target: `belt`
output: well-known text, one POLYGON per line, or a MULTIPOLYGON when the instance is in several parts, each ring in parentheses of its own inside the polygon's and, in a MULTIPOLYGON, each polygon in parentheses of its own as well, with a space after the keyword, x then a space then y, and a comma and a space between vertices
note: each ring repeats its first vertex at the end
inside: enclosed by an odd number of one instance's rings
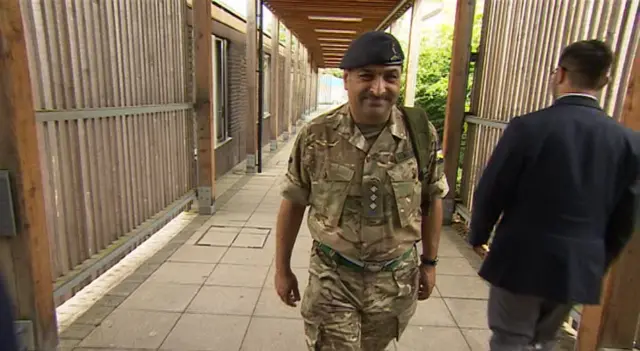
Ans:
POLYGON ((339 265, 345 266, 358 271, 380 272, 383 271, 393 271, 401 262, 410 257, 414 250, 414 247, 408 250, 401 256, 392 260, 384 262, 362 262, 347 258, 337 252, 328 246, 322 243, 316 242, 319 249, 330 258, 339 265))

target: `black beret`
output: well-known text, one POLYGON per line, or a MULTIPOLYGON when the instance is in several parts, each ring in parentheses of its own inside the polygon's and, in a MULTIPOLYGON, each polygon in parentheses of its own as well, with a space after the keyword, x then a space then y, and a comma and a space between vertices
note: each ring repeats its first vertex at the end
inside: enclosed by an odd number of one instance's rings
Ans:
POLYGON ((391 34, 381 31, 372 31, 364 33, 352 41, 341 61, 340 69, 351 69, 363 67, 369 65, 402 65, 404 58, 404 54, 398 40, 391 34))

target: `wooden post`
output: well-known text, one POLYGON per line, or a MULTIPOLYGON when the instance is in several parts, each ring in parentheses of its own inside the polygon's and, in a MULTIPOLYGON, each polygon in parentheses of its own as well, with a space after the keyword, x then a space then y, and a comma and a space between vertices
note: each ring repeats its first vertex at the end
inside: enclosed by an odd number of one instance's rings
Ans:
POLYGON ((285 102, 284 106, 285 110, 284 112, 285 118, 287 125, 286 131, 283 137, 284 141, 288 140, 292 132, 292 117, 293 95, 293 89, 294 89, 292 77, 292 32, 287 29, 287 41, 285 55, 285 72, 284 70, 285 78, 285 102))
POLYGON ((37 130, 31 86, 24 27, 18 0, 0 0, 0 126, 0 169, 8 171, 10 180, 16 227, 15 236, 0 236, 0 271, 13 301, 14 313, 22 325, 27 326, 28 339, 25 346, 41 350, 55 350, 58 342, 55 307, 53 297, 53 284, 44 200, 44 195, 38 147, 37 130))
POLYGON ((293 83, 294 89, 292 92, 292 100, 293 105, 292 112, 292 120, 291 131, 292 135, 296 133, 296 127, 298 119, 300 103, 299 104, 300 92, 300 69, 299 65, 300 61, 300 42, 298 38, 296 38, 295 52, 293 55, 293 60, 294 60, 292 64, 293 68, 293 83))
POLYGON ((318 70, 317 65, 314 60, 312 74, 312 103, 311 110, 313 111, 317 110, 317 102, 318 74, 317 76, 318 70))
POLYGON ((278 135, 279 127, 278 123, 280 114, 279 107, 280 91, 279 80, 280 82, 279 71, 280 62, 279 53, 280 49, 279 32, 280 24, 278 18, 273 18, 272 28, 271 33, 272 33, 271 48, 271 80, 270 84, 271 92, 270 96, 271 98, 271 116, 270 121, 271 133, 271 150, 274 151, 278 149, 278 135))
POLYGON ((420 35, 420 11, 422 0, 415 0, 412 9, 412 16, 409 35, 410 37, 407 55, 407 63, 404 106, 414 107, 417 76, 419 55, 420 51, 421 36, 420 35))
POLYGON ((257 13, 256 0, 247 0, 246 44, 246 64, 247 94, 248 98, 247 102, 246 131, 246 173, 256 173, 256 157, 258 148, 257 141, 257 130, 256 126, 257 120, 257 63, 257 33, 256 17, 257 13))
POLYGON ((295 60, 294 68, 295 66, 294 75, 295 86, 294 95, 294 99, 295 99, 293 112, 294 111, 292 127, 293 128, 293 132, 295 135, 300 109, 300 99, 301 95, 300 90, 300 82, 301 84, 300 75, 300 61, 301 51, 299 38, 296 38, 296 45, 294 58, 295 60))
POLYGON ((455 19, 451 66, 445 117, 445 121, 443 141, 444 169, 450 189, 444 202, 444 220, 447 224, 451 222, 455 206, 456 187, 461 139, 465 115, 466 92, 468 80, 471 49, 471 44, 475 7, 475 0, 458 0, 455 19))
MULTIPOLYGON (((617 261, 611 267, 603 283, 602 304, 593 306, 584 306, 578 333, 577 346, 576 351, 597 351, 598 347, 624 349, 631 349, 634 345, 640 312, 640 301, 637 296, 640 291, 640 234, 636 223, 636 232, 617 261)), ((621 117, 621 123, 636 131, 640 131, 640 45, 636 51, 630 79, 628 85, 621 117)))
POLYGON ((215 135, 214 131, 215 123, 212 107, 213 92, 212 51, 212 35, 211 2, 207 0, 194 0, 193 5, 193 24, 195 36, 195 108, 197 124, 198 156, 198 190, 197 188, 199 213, 205 215, 212 215, 215 211, 215 135))
POLYGON ((308 103, 310 95, 309 92, 309 54, 307 49, 305 46, 303 53, 303 79, 304 83, 303 90, 303 113, 305 116, 308 112, 308 103))

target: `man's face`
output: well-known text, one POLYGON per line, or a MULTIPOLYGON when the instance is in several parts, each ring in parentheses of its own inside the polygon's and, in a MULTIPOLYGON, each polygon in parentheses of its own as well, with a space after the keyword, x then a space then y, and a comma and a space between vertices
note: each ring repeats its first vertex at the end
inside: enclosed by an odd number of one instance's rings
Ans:
POLYGON ((401 74, 401 66, 372 66, 345 71, 344 76, 344 84, 348 94, 349 103, 353 113, 360 118, 374 121, 386 118, 390 113, 392 106, 396 104, 400 90, 401 74))

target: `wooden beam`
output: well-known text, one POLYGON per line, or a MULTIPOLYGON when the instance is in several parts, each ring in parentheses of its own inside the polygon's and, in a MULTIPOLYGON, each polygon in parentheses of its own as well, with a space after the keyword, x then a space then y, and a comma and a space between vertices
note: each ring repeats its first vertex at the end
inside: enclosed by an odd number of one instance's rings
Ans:
POLYGON ((247 157, 246 164, 246 173, 256 173, 256 159, 258 147, 257 142, 257 128, 256 128, 258 108, 257 107, 257 49, 257 28, 256 17, 257 13, 256 0, 247 0, 246 61, 247 99, 246 134, 246 153, 247 157))
POLYGON ((0 0, 0 126, 0 168, 9 172, 16 224, 16 236, 0 238, 0 270, 12 298, 16 316, 20 320, 29 321, 32 325, 34 347, 38 350, 55 350, 58 341, 51 266, 49 240, 47 231, 44 199, 43 182, 41 174, 37 134, 37 125, 35 117, 25 36, 25 30, 18 0, 0 0))
POLYGON ((420 34, 421 12, 422 0, 415 0, 412 9, 412 15, 409 34, 410 38, 408 47, 407 58, 406 80, 404 104, 406 106, 413 107, 415 102, 415 96, 417 77, 418 65, 420 50, 421 38, 420 34))
MULTIPOLYGON (((278 124, 281 111, 279 111, 280 91, 281 87, 279 86, 280 78, 279 73, 280 59, 279 50, 272 50, 271 59, 271 80, 270 84, 271 90, 271 116, 270 120, 271 134, 271 150, 273 151, 277 150, 278 146, 279 125, 278 124)), ((278 18, 273 18, 272 28, 271 31, 272 35, 271 48, 279 48, 279 36, 280 24, 278 18)))
POLYGON ((465 112, 466 91, 468 81, 472 34, 475 9, 475 0, 458 0, 454 28, 452 55, 447 101, 446 106, 444 134, 443 138, 444 170, 450 190, 444 203, 444 223, 450 223, 454 210, 459 157, 465 112))
POLYGON ((211 4, 209 0, 193 0, 193 21, 195 40, 195 107, 197 128, 198 152, 198 187, 197 192, 199 212, 205 215, 212 215, 215 211, 215 140, 216 136, 214 132, 215 122, 213 115, 213 106, 212 101, 213 97, 212 48, 212 22, 210 14, 211 4))
MULTIPOLYGON (((579 351, 597 351, 599 347, 625 349, 631 349, 635 341, 640 312, 640 301, 637 296, 640 291, 640 231, 636 222, 636 232, 618 259, 611 267, 603 283, 602 304, 594 306, 584 306, 581 318, 577 342, 579 351)), ((621 116, 621 123, 636 131, 640 131, 640 46, 637 47, 624 102, 623 110, 621 116)))

